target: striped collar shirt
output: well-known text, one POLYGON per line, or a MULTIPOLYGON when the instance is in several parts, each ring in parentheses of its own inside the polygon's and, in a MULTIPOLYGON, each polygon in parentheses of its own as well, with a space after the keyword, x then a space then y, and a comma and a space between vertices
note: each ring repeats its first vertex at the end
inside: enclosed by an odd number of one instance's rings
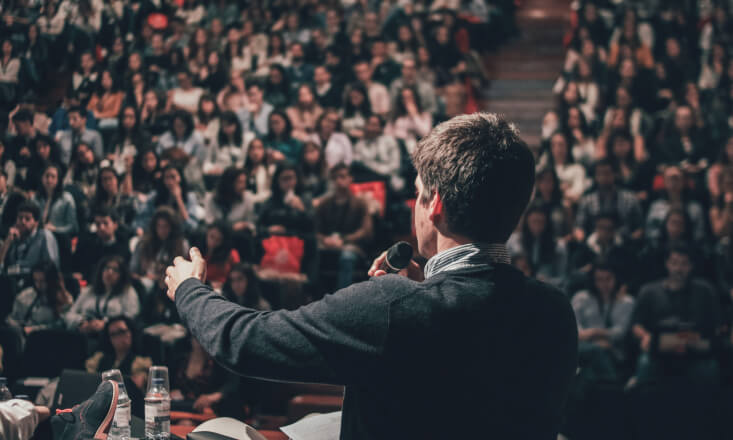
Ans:
POLYGON ((497 263, 510 264, 510 257, 504 244, 470 243, 445 250, 431 257, 426 264, 424 271, 425 277, 427 279, 439 273, 443 272, 469 269, 474 270, 487 268, 492 264, 497 263))

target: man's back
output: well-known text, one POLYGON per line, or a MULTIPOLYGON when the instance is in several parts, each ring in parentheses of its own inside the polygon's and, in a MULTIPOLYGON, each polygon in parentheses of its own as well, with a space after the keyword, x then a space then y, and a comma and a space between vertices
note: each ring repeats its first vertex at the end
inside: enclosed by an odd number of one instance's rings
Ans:
POLYGON ((458 438, 466 434, 478 438, 556 438, 569 387, 577 365, 577 330, 571 307, 563 294, 547 285, 525 278, 511 266, 499 264, 492 269, 476 272, 451 272, 440 274, 422 283, 414 283, 401 277, 385 277, 375 280, 400 297, 389 305, 389 332, 386 338, 383 362, 370 383, 347 385, 342 427, 342 438, 458 438))

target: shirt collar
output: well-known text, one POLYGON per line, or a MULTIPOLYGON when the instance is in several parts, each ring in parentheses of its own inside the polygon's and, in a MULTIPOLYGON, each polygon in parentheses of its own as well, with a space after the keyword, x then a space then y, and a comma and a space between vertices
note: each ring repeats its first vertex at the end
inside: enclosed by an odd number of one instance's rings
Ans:
POLYGON ((427 279, 439 273, 443 272, 470 269, 484 269, 495 263, 510 264, 510 259, 505 244, 472 243, 457 246, 443 251, 435 255, 428 260, 424 270, 425 278, 427 279))

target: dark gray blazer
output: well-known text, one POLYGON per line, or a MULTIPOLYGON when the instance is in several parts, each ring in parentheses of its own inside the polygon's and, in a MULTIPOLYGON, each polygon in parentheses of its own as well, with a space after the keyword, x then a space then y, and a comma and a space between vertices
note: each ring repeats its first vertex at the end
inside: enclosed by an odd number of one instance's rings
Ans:
POLYGON ((488 269, 442 272, 420 283, 395 275, 386 275, 351 286, 293 311, 260 312, 234 305, 195 279, 185 280, 176 292, 176 302, 181 318, 206 350, 228 369, 243 375, 280 380, 340 384, 346 385, 341 432, 341 439, 471 438, 524 439, 555 439, 577 363, 577 332, 574 314, 563 293, 538 281, 528 279, 510 265, 497 264, 488 269))

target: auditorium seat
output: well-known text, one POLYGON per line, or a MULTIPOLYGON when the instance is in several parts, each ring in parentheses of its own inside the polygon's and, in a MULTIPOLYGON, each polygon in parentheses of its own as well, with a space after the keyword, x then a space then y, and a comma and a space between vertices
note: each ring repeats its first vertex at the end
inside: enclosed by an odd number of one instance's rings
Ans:
POLYGON ((328 413, 341 410, 343 403, 343 396, 323 394, 305 394, 293 397, 288 404, 288 421, 293 422, 299 420, 305 416, 312 413, 328 413))

